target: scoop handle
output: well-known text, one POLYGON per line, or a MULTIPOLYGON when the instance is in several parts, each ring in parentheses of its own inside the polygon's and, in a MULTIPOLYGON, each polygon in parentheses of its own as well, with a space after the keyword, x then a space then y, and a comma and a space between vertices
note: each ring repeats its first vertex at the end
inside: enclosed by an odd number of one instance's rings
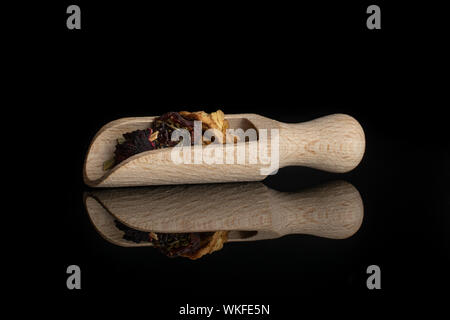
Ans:
POLYGON ((335 239, 341 239, 349 237, 355 233, 361 226, 363 218, 363 201, 357 189, 350 183, 343 181, 335 181, 301 192, 295 192, 291 193, 268 190, 271 194, 271 202, 273 205, 273 210, 278 213, 272 217, 278 217, 272 222, 277 233, 281 235, 292 234, 306 234, 335 239))
POLYGON ((326 171, 340 173, 349 171, 355 168, 360 162, 364 154, 365 148, 365 137, 364 132, 360 124, 353 117, 343 114, 335 114, 326 116, 307 122, 295 124, 280 123, 280 131, 279 135, 280 147, 280 167, 301 165, 326 171))

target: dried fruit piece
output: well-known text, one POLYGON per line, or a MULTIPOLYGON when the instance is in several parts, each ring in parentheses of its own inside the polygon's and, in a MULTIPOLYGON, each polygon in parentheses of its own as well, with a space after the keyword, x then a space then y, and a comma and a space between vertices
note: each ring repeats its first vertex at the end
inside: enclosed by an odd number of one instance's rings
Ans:
POLYGON ((158 237, 156 233, 152 232, 150 232, 149 235, 151 239, 158 240, 158 237))
POLYGON ((115 164, 115 160, 116 159, 112 158, 108 160, 106 160, 103 164, 103 170, 106 171, 112 168, 115 164))
MULTIPOLYGON (((103 170, 105 171, 120 163, 126 159, 138 153, 155 149, 177 146, 178 141, 172 141, 171 138, 173 131, 179 129, 187 129, 191 135, 191 144, 194 144, 194 121, 202 121, 202 132, 212 128, 214 136, 220 143, 231 142, 237 142, 237 137, 227 137, 226 130, 230 127, 222 110, 218 110, 210 114, 203 111, 193 112, 182 111, 178 113, 176 112, 168 112, 157 118, 150 124, 150 128, 142 130, 137 130, 123 134, 123 137, 118 137, 116 148, 114 154, 114 158, 106 161, 103 165, 103 170)), ((202 144, 209 144, 211 141, 204 140, 202 144)))
POLYGON ((152 133, 149 139, 151 141, 153 141, 157 139, 159 132, 160 131, 154 131, 156 132, 152 133))
POLYGON ((217 129, 222 130, 224 126, 224 115, 222 111, 220 110, 217 111, 212 113, 211 114, 210 116, 216 125, 217 129))
POLYGON ((153 132, 151 128, 143 130, 135 130, 135 131, 123 134, 125 141, 122 143, 116 145, 115 156, 115 165, 130 157, 134 155, 145 151, 152 150, 156 148, 155 142, 150 141, 150 137, 153 132))
MULTIPOLYGON (((220 109, 215 112, 208 114, 203 111, 191 112, 183 111, 179 113, 186 119, 202 122, 202 131, 213 130, 214 134, 219 140, 220 143, 224 143, 227 141, 233 142, 238 140, 235 138, 228 138, 228 140, 224 139, 227 135, 226 131, 229 127, 229 122, 225 118, 224 113, 220 109), (220 131, 218 132, 214 130, 220 131)), ((209 144, 211 141, 204 141, 204 144, 209 144)))
POLYGON ((185 118, 194 121, 201 121, 202 123, 202 130, 204 131, 213 128, 217 128, 216 124, 214 123, 213 119, 211 119, 210 115, 203 111, 191 112, 183 111, 179 113, 185 118))

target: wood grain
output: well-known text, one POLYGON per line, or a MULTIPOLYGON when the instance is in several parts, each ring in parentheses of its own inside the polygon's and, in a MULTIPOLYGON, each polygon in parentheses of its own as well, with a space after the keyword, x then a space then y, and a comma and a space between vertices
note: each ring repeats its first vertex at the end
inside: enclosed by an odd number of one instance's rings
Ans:
POLYGON ((292 193, 286 193, 275 191, 258 182, 202 185, 167 186, 140 188, 112 189, 97 190, 85 195, 85 205, 93 223, 105 238, 112 238, 111 242, 122 245, 124 240, 119 238, 120 231, 111 226, 112 220, 101 216, 107 215, 115 218, 132 228, 140 230, 168 233, 199 232, 230 230, 229 241, 250 241, 274 238, 289 234, 307 234, 336 239, 346 238, 354 234, 360 227, 363 217, 363 204, 359 192, 349 182, 337 181, 311 189, 292 193))
MULTIPOLYGON (((161 149, 144 152, 131 157, 104 173, 102 164, 113 156, 117 138, 124 133, 139 129, 147 128, 155 117, 140 117, 120 119, 109 123, 100 129, 92 141, 86 157, 83 172, 84 180, 87 185, 94 187, 108 187, 185 184, 250 181, 259 181, 264 179, 267 175, 262 175, 260 169, 270 166, 259 162, 255 164, 248 161, 251 148, 256 147, 257 141, 242 142, 237 144, 245 149, 245 163, 219 164, 177 164, 172 161, 171 156, 172 148, 161 149)), ((300 124, 286 124, 255 114, 235 114, 226 116, 230 123, 231 128, 254 128, 259 132, 263 129, 279 129, 279 166, 301 165, 333 172, 346 172, 356 167, 362 159, 365 148, 365 139, 363 130, 357 121, 348 115, 338 114, 328 116, 300 124)), ((219 152, 224 156, 229 152, 237 160, 237 150, 232 146, 217 145, 213 148, 220 148, 219 152)), ((272 153, 269 147, 267 154, 270 158, 272 153)), ((269 132, 269 144, 271 143, 271 137, 269 132)), ((192 150, 191 159, 195 158, 192 150)))
POLYGON ((298 166, 304 166, 337 173, 347 172, 355 168, 360 162, 364 154, 365 148, 365 137, 363 129, 355 119, 347 115, 341 114, 337 114, 319 118, 308 122, 297 124, 280 124, 280 153, 281 167, 293 165, 298 166))

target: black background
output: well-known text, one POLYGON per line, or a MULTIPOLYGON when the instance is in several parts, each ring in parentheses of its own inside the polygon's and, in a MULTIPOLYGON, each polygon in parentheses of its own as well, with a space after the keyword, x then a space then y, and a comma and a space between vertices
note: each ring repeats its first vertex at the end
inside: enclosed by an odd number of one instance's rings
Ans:
MULTIPOLYGON (((441 96, 448 87, 442 62, 444 37, 439 25, 439 8, 376 1, 382 11, 382 30, 367 30, 366 23, 368 2, 352 4, 317 2, 313 4, 262 3, 247 4, 226 2, 149 4, 76 1, 82 12, 82 30, 66 30, 66 9, 70 1, 48 6, 34 42, 33 71, 25 80, 33 86, 32 97, 44 103, 30 112, 41 123, 39 132, 50 140, 52 163, 40 158, 48 167, 46 177, 49 187, 38 187, 44 192, 39 203, 43 205, 42 250, 29 249, 26 260, 40 261, 45 270, 38 287, 52 304, 66 307, 71 313, 83 316, 88 306, 99 312, 118 315, 128 309, 150 318, 158 313, 168 319, 177 318, 178 307, 186 304, 207 305, 228 303, 245 304, 271 304, 271 318, 299 317, 312 308, 316 315, 335 314, 350 316, 361 306, 366 308, 364 314, 383 313, 394 306, 399 314, 425 307, 430 297, 435 311, 448 298, 449 242, 448 164, 450 159, 444 110, 448 104, 441 96), (269 187, 283 191, 299 190, 327 181, 342 179, 352 183, 360 192, 366 208, 362 228, 351 238, 338 241, 295 234, 275 240, 225 245, 223 250, 196 261, 167 258, 151 248, 121 248, 106 242, 94 230, 83 207, 81 194, 88 189, 82 182, 82 164, 90 140, 102 125, 120 117, 158 115, 168 111, 187 110, 215 111, 218 107, 226 113, 257 113, 283 122, 300 122, 337 112, 350 114, 360 122, 366 133, 366 153, 360 165, 350 173, 336 174, 300 167, 281 168, 277 175, 268 177, 264 182, 269 187), (82 291, 66 289, 66 267, 72 264, 80 265, 82 272, 82 291), (366 268, 373 263, 381 267, 381 290, 368 290, 366 268)), ((43 151, 38 141, 31 147, 43 151)))

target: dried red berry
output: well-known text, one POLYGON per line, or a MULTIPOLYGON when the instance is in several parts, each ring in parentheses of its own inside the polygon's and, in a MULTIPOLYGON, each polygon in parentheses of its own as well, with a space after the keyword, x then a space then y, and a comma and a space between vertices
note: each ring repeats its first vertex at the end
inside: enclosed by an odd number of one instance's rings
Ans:
POLYGON ((154 131, 150 128, 143 130, 135 130, 135 131, 123 134, 125 141, 121 143, 116 145, 115 156, 115 163, 116 165, 126 159, 134 155, 145 151, 152 150, 156 148, 155 144, 149 140, 150 137, 153 132, 154 131))

